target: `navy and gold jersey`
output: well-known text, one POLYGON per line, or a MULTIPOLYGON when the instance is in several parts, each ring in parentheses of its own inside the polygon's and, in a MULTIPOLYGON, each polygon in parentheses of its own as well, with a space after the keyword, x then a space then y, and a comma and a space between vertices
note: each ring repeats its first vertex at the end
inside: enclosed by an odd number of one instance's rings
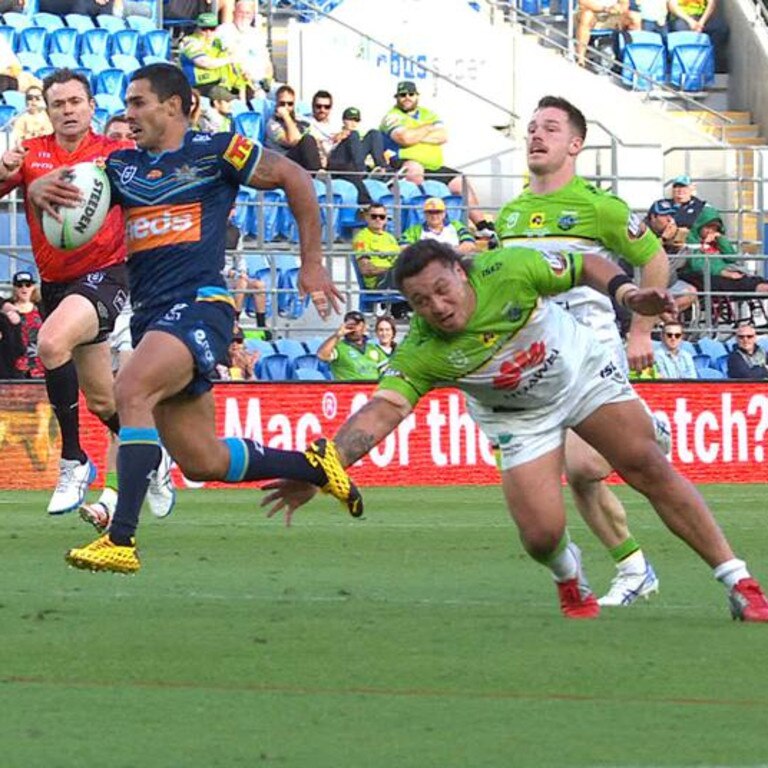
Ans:
POLYGON ((131 299, 134 310, 139 312, 164 306, 179 300, 231 301, 221 274, 224 265, 226 223, 240 185, 248 180, 261 156, 261 145, 237 134, 227 133, 207 134, 188 131, 179 149, 155 154, 139 149, 128 149, 115 152, 107 159, 106 167, 111 182, 112 202, 123 206, 125 217, 131 299))

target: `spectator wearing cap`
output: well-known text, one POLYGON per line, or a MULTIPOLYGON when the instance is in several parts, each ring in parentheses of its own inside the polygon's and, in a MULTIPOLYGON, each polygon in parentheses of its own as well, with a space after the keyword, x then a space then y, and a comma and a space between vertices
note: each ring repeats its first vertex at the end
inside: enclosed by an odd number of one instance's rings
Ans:
POLYGON ((17 359, 24 354, 25 349, 21 335, 21 322, 19 314, 11 302, 0 297, 0 380, 20 378, 21 374, 16 366, 17 359))
POLYGON ((757 343, 757 335, 755 327, 750 324, 741 324, 736 330, 736 347, 728 354, 727 363, 728 377, 734 379, 764 380, 768 379, 768 360, 765 351, 757 343))
POLYGON ((688 230, 679 226, 675 220, 676 207, 672 201, 665 199, 659 199, 653 203, 649 209, 646 219, 647 225, 660 239, 669 260, 669 277, 668 288, 674 297, 678 312, 682 312, 690 308, 697 300, 697 288, 692 284, 679 278, 679 272, 686 269, 688 258, 685 252, 688 230))
POLYGON ((380 376, 379 366, 386 361, 387 356, 379 346, 368 337, 365 317, 360 311, 350 311, 345 314, 342 326, 322 343, 316 353, 320 360, 329 363, 334 380, 345 381, 378 380, 380 376))
POLYGON ((237 98, 232 93, 222 86, 216 85, 209 90, 208 95, 210 103, 210 108, 203 111, 209 127, 206 129, 212 132, 228 132, 232 131, 233 124, 232 113, 232 102, 237 98))
MULTIPOLYGON (((464 180, 457 170, 444 165, 443 147, 448 137, 445 126, 437 114, 419 104, 419 93, 414 81, 402 81, 397 84, 395 96, 396 103, 383 117, 380 129, 387 138, 391 149, 397 152, 397 159, 390 162, 401 166, 407 180, 419 185, 426 179, 437 179, 447 184, 453 194, 463 195, 464 180)), ((493 224, 479 207, 479 201, 472 185, 466 182, 470 219, 475 225, 479 236, 491 237, 494 231, 493 224)))
POLYGON ((271 86, 274 76, 274 69, 268 46, 264 25, 258 13, 257 3, 253 0, 239 0, 234 4, 233 19, 220 25, 216 31, 216 37, 220 42, 221 47, 229 52, 233 60, 240 68, 254 88, 254 97, 258 98, 265 97, 271 86))
POLYGON ((394 288, 393 269, 401 249, 395 237, 386 230, 388 215, 386 206, 380 203, 372 203, 365 212, 366 227, 356 232, 352 242, 352 246, 359 271, 363 278, 363 283, 366 289, 383 289, 394 288))
POLYGON ((195 21, 195 30, 183 39, 179 48, 179 61, 181 68, 191 85, 204 96, 208 96, 212 88, 217 85, 248 98, 253 94, 253 89, 234 58, 222 45, 221 41, 215 37, 218 21, 216 14, 211 11, 198 15, 195 21))
POLYGON ((664 323, 661 335, 661 347, 655 352, 654 357, 658 378, 667 379, 698 379, 698 373, 691 353, 683 348, 684 332, 682 326, 679 322, 664 323))
POLYGON ((708 204, 694 194, 695 189, 690 176, 686 175, 681 175, 674 178, 672 182, 672 194, 671 201, 676 207, 675 218, 678 225, 690 231, 695 225, 699 216, 708 204))
POLYGON ((15 272, 12 279, 12 295, 10 303, 5 305, 5 310, 9 313, 12 308, 15 315, 9 314, 13 321, 18 316, 18 328, 22 346, 22 350, 13 362, 17 378, 43 378, 46 372, 38 355, 38 334, 43 321, 39 305, 41 299, 39 288, 32 272, 27 270, 15 272))
POLYGON ((475 237, 461 221, 448 218, 445 202, 440 198, 433 197, 425 200, 423 207, 425 219, 424 224, 416 224, 406 229, 402 234, 400 241, 400 246, 406 246, 425 239, 433 239, 453 246, 459 253, 466 254, 476 253, 477 249, 475 237))

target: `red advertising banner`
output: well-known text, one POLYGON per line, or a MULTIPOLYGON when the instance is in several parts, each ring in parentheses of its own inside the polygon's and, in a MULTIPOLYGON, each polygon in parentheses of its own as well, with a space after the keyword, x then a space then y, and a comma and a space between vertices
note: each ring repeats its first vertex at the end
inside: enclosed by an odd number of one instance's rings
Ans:
MULTIPOLYGON (((668 423, 673 443, 670 459, 681 472, 697 483, 732 482, 765 482, 768 478, 765 459, 768 448, 768 394, 763 383, 743 382, 688 383, 650 382, 636 385, 651 409, 668 423)), ((450 389, 431 392, 402 424, 351 471, 357 481, 364 485, 437 485, 497 483, 497 475, 489 443, 467 415, 462 394, 450 389)), ((222 384, 215 388, 217 427, 221 436, 251 437, 272 447, 301 450, 318 435, 333 435, 346 418, 368 401, 373 386, 330 382, 295 383, 222 384)), ((55 484, 59 449, 57 427, 42 385, 30 383, 0 384, 0 488, 49 488, 55 484)), ((103 472, 103 458, 106 447, 106 429, 80 406, 84 446, 103 472)), ((200 487, 198 483, 187 482, 176 469, 179 486, 200 487)))

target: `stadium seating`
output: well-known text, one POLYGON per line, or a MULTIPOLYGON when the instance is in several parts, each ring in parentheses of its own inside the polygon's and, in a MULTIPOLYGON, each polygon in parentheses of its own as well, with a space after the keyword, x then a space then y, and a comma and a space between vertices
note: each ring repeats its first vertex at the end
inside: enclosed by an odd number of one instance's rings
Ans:
POLYGON ((297 368, 294 372, 294 376, 296 380, 305 381, 327 381, 328 379, 321 371, 304 367, 306 368, 297 368))
POLYGON ((167 61, 171 59, 171 40, 170 35, 167 30, 157 29, 148 30, 143 32, 141 38, 141 49, 144 57, 149 55, 156 56, 167 61))
POLYGON ((701 375, 701 371, 712 367, 712 361, 709 355, 701 354, 694 354, 693 357, 694 364, 700 377, 701 375))
POLYGON ((373 290, 366 288, 357 260, 352 253, 350 258, 360 291, 359 298, 359 308, 361 312, 369 313, 374 312, 379 304, 384 305, 389 310, 394 303, 406 302, 405 298, 400 294, 395 291, 383 291, 373 290))
POLYGON ((287 355, 292 360, 308 354, 306 347, 299 341, 293 338, 278 338, 274 343, 279 353, 287 355))
POLYGON ((329 186, 323 181, 317 179, 313 179, 315 190, 321 213, 322 235, 323 240, 326 241, 330 238, 334 240, 341 238, 341 232, 339 226, 339 215, 342 198, 340 194, 335 194, 331 188, 329 193, 329 186))
POLYGON ((75 29, 67 27, 61 27, 50 32, 49 39, 49 53, 66 53, 76 56, 78 52, 79 38, 79 32, 75 29))
POLYGON ((371 179, 367 178, 362 181, 371 198, 374 202, 380 202, 382 198, 390 194, 390 191, 388 187, 383 181, 376 179, 371 179))
POLYGON ((103 54, 89 53, 81 53, 80 58, 81 65, 93 72, 94 76, 107 69, 112 68, 107 58, 103 54))
POLYGON ((120 69, 129 74, 140 68, 141 64, 135 56, 125 54, 117 53, 110 56, 110 61, 113 67, 120 69))
POLYGON ((65 24, 64 19, 60 16, 55 14, 44 12, 33 13, 32 18, 33 24, 37 26, 42 27, 51 32, 58 29, 64 28, 65 24))
POLYGON ((237 114, 234 118, 234 130, 239 133, 255 141, 262 141, 264 128, 263 119, 261 114, 256 112, 247 111, 237 114))
POLYGON ((152 19, 143 16, 129 15, 124 19, 128 28, 137 30, 142 35, 152 31, 156 31, 157 28, 155 23, 152 19))
POLYGON ((122 54, 139 58, 141 37, 138 31, 125 28, 112 33, 110 36, 108 49, 110 55, 118 54, 122 54))
POLYGON ((307 353, 294 357, 293 362, 294 370, 297 375, 299 370, 313 370, 322 374, 324 378, 329 378, 330 372, 328 364, 320 360, 315 353, 307 353))
POLYGON ((303 342, 309 351, 311 353, 316 355, 317 351, 324 340, 322 337, 312 337, 304 340, 303 342))
POLYGON ((720 341, 707 337, 702 337, 696 344, 699 353, 709 356, 712 361, 728 353, 728 351, 724 343, 720 341))
POLYGON ((51 52, 48 57, 48 60, 51 66, 59 69, 61 68, 76 69, 79 65, 77 58, 71 53, 55 52, 51 52))
POLYGON ((12 27, 18 31, 30 26, 33 26, 32 17, 24 13, 12 12, 7 12, 2 15, 3 17, 4 24, 12 27))
POLYGON ((0 25, 0 38, 4 39, 7 44, 15 51, 17 51, 17 30, 8 25, 0 25))
POLYGON ((93 29, 95 25, 92 18, 90 16, 79 14, 66 14, 63 19, 68 27, 75 29, 81 34, 88 30, 93 29))
POLYGON ((419 222, 418 217, 414 210, 413 203, 414 198, 422 197, 422 193, 418 186, 408 181, 398 180, 394 189, 380 199, 380 203, 386 206, 389 215, 388 230, 393 231, 397 228, 398 216, 400 228, 396 233, 398 235, 410 226, 419 222))
POLYGON ((24 69, 34 72, 39 77, 44 77, 40 74, 40 70, 49 68, 50 66, 45 58, 40 52, 20 51, 17 55, 19 61, 24 69))
POLYGON ((278 311, 281 316, 290 319, 297 319, 302 316, 309 303, 309 296, 300 297, 298 282, 299 270, 298 268, 279 270, 278 283, 278 311))
POLYGON ((257 378, 270 381, 276 381, 291 380, 293 377, 293 368, 289 356, 279 353, 275 353, 260 357, 256 365, 256 372, 257 378))
POLYGON ((246 348, 249 352, 258 352, 260 357, 268 356, 276 353, 276 348, 269 342, 263 339, 246 337, 244 341, 246 348))
POLYGON ((94 89, 96 94, 113 94, 119 97, 121 100, 124 99, 127 86, 127 75, 123 70, 111 67, 103 70, 94 76, 94 89))
POLYGON ((120 113, 124 111, 124 104, 120 96, 114 93, 96 93, 94 97, 97 107, 107 110, 109 116, 120 113))
POLYGON ((351 237, 353 231, 361 227, 363 223, 358 217, 359 203, 357 186, 347 180, 334 178, 331 182, 331 186, 335 197, 340 197, 340 205, 337 226, 338 232, 342 238, 351 237))
POLYGON ((699 378, 707 380, 718 380, 727 378, 727 375, 715 368, 704 368, 699 371, 699 378))
POLYGON ((658 33, 638 31, 630 33, 632 38, 624 47, 622 55, 622 80, 625 85, 629 86, 634 90, 650 90, 657 84, 666 82, 667 76, 667 68, 666 64, 667 54, 662 36, 658 33))
POLYGON ((7 104, 14 106, 19 113, 23 112, 26 108, 26 98, 24 93, 18 90, 10 89, 2 92, 3 101, 7 104))
POLYGON ((8 128, 10 123, 18 114, 16 109, 13 105, 7 104, 0 104, 0 131, 8 128))
POLYGON ((687 92, 700 92, 714 82, 714 54, 710 38, 707 34, 688 31, 670 32, 667 38, 667 47, 670 58, 670 70, 669 79, 671 84, 687 92))
POLYGON ((80 37, 80 45, 81 59, 86 54, 94 54, 105 57, 107 56, 110 38, 110 34, 106 29, 90 28, 81 32, 80 37))
POLYGON ((31 26, 23 29, 19 32, 18 39, 18 52, 31 52, 45 55, 47 51, 47 47, 48 31, 42 27, 31 26))
POLYGON ((120 17, 109 14, 98 14, 95 18, 98 27, 106 30, 111 33, 116 32, 125 28, 125 21, 120 17))

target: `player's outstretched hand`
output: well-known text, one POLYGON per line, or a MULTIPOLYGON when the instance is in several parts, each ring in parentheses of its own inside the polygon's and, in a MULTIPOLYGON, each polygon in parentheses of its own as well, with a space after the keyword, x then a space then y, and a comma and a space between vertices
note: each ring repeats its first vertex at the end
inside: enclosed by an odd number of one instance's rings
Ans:
POLYGON ((262 489, 270 492, 261 501, 261 507, 271 506, 267 512, 267 517, 272 517, 284 510, 284 518, 286 526, 290 526, 294 511, 312 499, 318 491, 317 487, 307 482, 294 480, 280 479, 265 484, 262 489))
POLYGON ((673 297, 668 291, 656 288, 645 288, 628 293, 624 299, 625 308, 642 315, 651 316, 661 316, 662 321, 670 322, 676 318, 677 312, 673 297))
POLYGON ((332 279, 323 265, 315 262, 302 265, 299 274, 299 288, 302 295, 309 295, 318 312, 322 319, 326 319, 329 315, 332 308, 335 313, 340 314, 340 302, 342 297, 340 292, 333 283, 332 279))
POLYGON ((82 202, 82 194, 80 189, 68 181, 71 176, 71 167, 62 167, 37 179, 28 186, 28 198, 38 210, 46 212, 61 223, 61 218, 58 212, 59 206, 75 207, 82 202))
POLYGON ((22 164, 27 151, 22 145, 18 145, 5 151, 0 158, 0 162, 2 165, 6 175, 4 179, 12 175, 18 171, 22 164))

